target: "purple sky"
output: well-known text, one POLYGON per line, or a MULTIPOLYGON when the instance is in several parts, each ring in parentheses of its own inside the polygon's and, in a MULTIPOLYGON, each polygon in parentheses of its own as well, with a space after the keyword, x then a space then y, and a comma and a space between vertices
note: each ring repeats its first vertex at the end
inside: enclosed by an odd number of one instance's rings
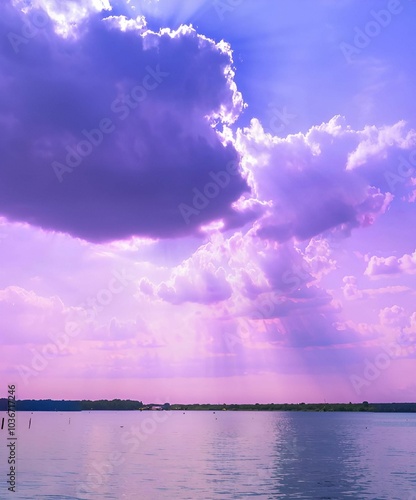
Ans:
POLYGON ((410 0, 356 2, 327 0, 287 2, 212 0, 97 0, 60 2, 56 0, 5 0, 0 7, 0 261, 0 374, 5 383, 16 383, 18 398, 119 398, 179 402, 416 401, 416 316, 415 293, 416 136, 415 69, 411 53, 416 47, 413 23, 416 7, 410 0))

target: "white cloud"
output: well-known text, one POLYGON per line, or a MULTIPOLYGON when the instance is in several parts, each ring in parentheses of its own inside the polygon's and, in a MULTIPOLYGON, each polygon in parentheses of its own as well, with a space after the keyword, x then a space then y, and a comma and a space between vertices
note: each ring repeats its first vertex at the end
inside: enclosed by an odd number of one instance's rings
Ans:
POLYGON ((399 258, 395 256, 383 257, 372 256, 369 260, 365 273, 367 275, 373 277, 373 276, 399 274, 416 274, 416 250, 411 254, 405 254, 399 258))

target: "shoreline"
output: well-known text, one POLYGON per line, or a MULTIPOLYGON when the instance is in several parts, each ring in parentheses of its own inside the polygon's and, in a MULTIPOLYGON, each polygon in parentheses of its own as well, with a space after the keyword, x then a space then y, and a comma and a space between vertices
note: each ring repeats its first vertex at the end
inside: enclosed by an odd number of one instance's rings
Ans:
MULTIPOLYGON (((81 411, 214 411, 271 411, 314 412, 355 412, 400 413, 416 413, 416 403, 370 403, 366 401, 359 403, 274 403, 264 404, 260 403, 252 404, 226 404, 194 403, 189 404, 149 403, 144 404, 140 401, 124 400, 114 399, 116 400, 100 400, 96 401, 86 400, 70 401, 60 400, 16 400, 16 411, 58 411, 62 412, 81 411)), ((7 411, 7 399, 3 398, 0 401, 0 411, 7 411)))

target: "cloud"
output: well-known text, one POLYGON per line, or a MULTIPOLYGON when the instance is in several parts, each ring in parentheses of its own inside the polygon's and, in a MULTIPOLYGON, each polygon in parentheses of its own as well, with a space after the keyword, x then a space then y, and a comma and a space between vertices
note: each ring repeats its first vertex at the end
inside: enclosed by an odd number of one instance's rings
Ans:
POLYGON ((379 315, 380 325, 393 335, 394 340, 401 346, 404 348, 406 355, 413 351, 416 344, 416 311, 410 314, 403 307, 396 305, 382 309, 381 308, 379 315))
POLYGON ((377 296, 388 294, 398 294, 407 293, 412 291, 412 289, 406 286, 400 285, 383 287, 372 289, 360 289, 357 283, 357 278, 354 276, 345 276, 343 279, 344 287, 343 285, 342 289, 345 299, 352 300, 368 298, 373 298, 377 296))
POLYGON ((380 311, 379 316, 381 325, 391 326, 395 327, 399 326, 405 326, 407 322, 407 317, 404 308, 395 304, 394 306, 385 308, 380 311))
POLYGON ((104 323, 100 325, 96 325, 90 332, 88 336, 83 335, 83 339, 92 340, 103 341, 105 346, 114 345, 118 343, 125 343, 126 341, 130 341, 129 346, 135 345, 132 340, 148 335, 148 328, 142 317, 138 316, 135 321, 122 321, 113 317, 108 323, 104 323))
POLYGON ((324 275, 327 274, 336 269, 337 265, 335 260, 331 258, 332 252, 329 242, 323 238, 312 238, 309 243, 305 251, 305 259, 308 263, 315 277, 320 278, 324 275))
POLYGON ((337 322, 336 316, 332 313, 326 314, 317 314, 312 311, 308 313, 296 315, 286 318, 281 322, 287 334, 287 344, 292 347, 313 347, 334 346, 342 344, 350 344, 361 341, 361 337, 353 330, 346 327, 340 328, 337 322))
POLYGON ((280 138, 266 133, 258 120, 253 119, 248 127, 237 132, 236 144, 243 157, 244 168, 255 198, 262 201, 264 206, 264 215, 257 233, 260 237, 281 242, 288 241, 292 236, 303 241, 334 229, 348 235, 352 229, 371 225, 377 217, 386 212, 394 197, 388 190, 388 185, 381 174, 383 182, 376 182, 368 172, 377 169, 383 173, 387 165, 385 158, 395 152, 409 148, 416 142, 416 133, 412 131, 406 132, 402 123, 380 128, 369 127, 357 132, 347 125, 344 118, 336 116, 327 123, 312 127, 306 134, 299 133, 280 138), (370 147, 369 142, 378 144, 375 148, 370 147))
POLYGON ((412 254, 405 254, 399 258, 395 256, 383 257, 372 256, 369 260, 365 273, 367 275, 371 277, 385 275, 410 274, 416 274, 416 251, 412 254))
POLYGON ((241 300, 254 300, 265 292, 274 292, 278 294, 289 295, 303 285, 314 280, 308 265, 299 249, 291 242, 279 245, 274 242, 270 243, 256 236, 254 228, 244 233, 237 232, 227 238, 218 233, 207 243, 199 247, 190 258, 185 260, 173 269, 168 279, 154 285, 144 278, 140 282, 139 288, 143 294, 152 296, 156 287, 156 295, 166 301, 176 304, 191 302, 210 304, 227 300, 233 295, 241 300))
MULTIPOLYGON (((110 5, 102 0, 87 3, 69 2, 65 8, 74 18, 71 35, 57 28, 63 12, 57 2, 39 2, 32 8, 45 9, 53 21, 20 46, 17 54, 5 41, 0 48, 0 67, 2 74, 2 92, 14 97, 0 102, 0 119, 4 126, 0 147, 3 167, 0 176, 0 213, 12 221, 21 221, 95 242, 125 239, 135 235, 159 238, 170 238, 200 234, 201 228, 214 221, 222 221, 223 229, 238 228, 262 216, 256 233, 262 238, 282 242, 294 237, 302 241, 335 229, 348 233, 354 228, 368 226, 389 207, 394 197, 376 179, 368 180, 376 162, 379 168, 396 151, 404 151, 415 145, 416 135, 402 122, 379 128, 368 126, 361 130, 353 130, 340 115, 310 130, 281 139, 265 133, 259 121, 253 118, 250 127, 238 131, 235 140, 220 129, 237 121, 245 104, 236 86, 231 47, 224 42, 217 43, 185 25, 174 31, 166 28, 156 33, 148 29, 144 18, 131 19, 109 12, 110 5), (213 186, 213 176, 241 163, 244 169, 229 176, 224 186, 213 186), (185 219, 180 207, 185 205, 196 215, 185 219)), ((8 2, 2 5, 1 27, 4 32, 18 32, 28 16, 8 2)))
POLYGON ((139 289, 142 293, 146 295, 153 296, 155 292, 155 288, 153 284, 146 278, 142 278, 139 283, 139 289))
MULTIPOLYGON (((154 301, 158 298, 177 306, 185 302, 209 306, 215 304, 215 308, 199 310, 207 335, 205 341, 207 348, 228 355, 244 348, 252 349, 259 344, 267 348, 279 345, 303 347, 347 343, 357 340, 352 329, 339 331, 335 325, 340 309, 329 292, 318 286, 307 257, 291 241, 281 244, 267 241, 255 235, 256 229, 250 229, 247 234, 237 233, 227 239, 219 233, 208 243, 200 247, 192 256, 172 271, 170 279, 154 285, 143 279, 140 283, 140 290, 154 301)), ((322 273, 322 267, 334 266, 331 260, 323 264, 320 260, 314 261, 321 253, 324 260, 330 254, 325 242, 316 242, 308 250, 309 259, 317 269, 316 275, 322 273)), ((195 318, 189 316, 187 321, 195 322, 195 318)), ((194 324, 198 331, 202 328, 194 324)))
POLYGON ((10 286, 0 291, 0 328, 2 333, 0 337, 0 343, 4 345, 23 344, 37 344, 50 342, 50 336, 64 330, 65 322, 68 317, 69 311, 58 297, 54 297, 48 298, 36 295, 34 292, 15 286, 10 286))
POLYGON ((37 33, 36 28, 42 28, 40 21, 45 19, 43 13, 47 15, 55 32, 63 36, 70 36, 75 34, 77 25, 89 16, 102 11, 111 11, 112 7, 109 0, 66 0, 64 3, 59 0, 32 0, 29 2, 26 0, 12 0, 13 5, 26 14, 26 23, 30 24, 35 33, 37 33))
POLYGON ((349 170, 368 164, 370 159, 385 160, 390 150, 394 147, 403 150, 411 150, 416 144, 416 134, 414 130, 406 132, 405 128, 406 124, 403 120, 391 126, 378 128, 374 126, 366 126, 363 131, 359 132, 360 142, 357 148, 348 156, 347 169, 349 170))
POLYGON ((159 285, 157 290, 158 296, 164 300, 173 304, 180 304, 184 302, 193 302, 197 303, 210 304, 223 301, 227 299, 231 296, 232 290, 230 284, 228 283, 224 269, 220 268, 214 271, 209 269, 199 268, 195 266, 191 270, 186 266, 176 269, 173 273, 173 277, 169 283, 163 283, 159 285))
POLYGON ((357 278, 354 276, 345 276, 343 279, 344 284, 343 291, 344 297, 347 299, 353 300, 354 299, 358 299, 363 297, 363 293, 358 287, 357 282, 357 278))
MULTIPOLYGON (((1 92, 10 98, 0 100, 0 119, 3 125, 0 146, 2 165, 0 176, 0 213, 12 221, 22 221, 50 230, 61 231, 96 243, 135 236, 171 237, 198 233, 200 225, 221 218, 225 227, 242 225, 250 215, 242 216, 232 205, 249 187, 238 172, 199 215, 186 224, 178 207, 182 203, 191 204, 197 190, 202 190, 212 179, 210 174, 225 170, 230 163, 239 164, 240 158, 232 143, 223 144, 215 129, 215 125, 235 121, 243 106, 242 98, 235 85, 231 49, 225 42, 217 44, 188 27, 182 26, 176 31, 165 29, 158 33, 151 32, 141 23, 114 16, 103 19, 104 13, 86 16, 78 25, 75 35, 66 37, 58 35, 50 24, 20 47, 17 55, 6 38, 0 47, 1 92)), ((0 26, 2 32, 19 32, 26 15, 4 2, 1 7, 0 26)))
POLYGON ((404 333, 407 335, 412 335, 413 343, 416 344, 416 311, 411 314, 408 324, 404 329, 404 333))

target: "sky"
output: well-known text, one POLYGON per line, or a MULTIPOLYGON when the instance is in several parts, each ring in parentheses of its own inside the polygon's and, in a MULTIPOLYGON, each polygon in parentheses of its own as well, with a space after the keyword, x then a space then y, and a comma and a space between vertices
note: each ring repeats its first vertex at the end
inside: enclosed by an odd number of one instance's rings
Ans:
POLYGON ((414 0, 295 0, 67 0, 4 0, 0 7, 0 373, 3 384, 16 384, 17 398, 96 399, 128 398, 150 402, 268 403, 273 402, 396 402, 416 400, 416 316, 415 293, 416 261, 416 134, 414 0))

